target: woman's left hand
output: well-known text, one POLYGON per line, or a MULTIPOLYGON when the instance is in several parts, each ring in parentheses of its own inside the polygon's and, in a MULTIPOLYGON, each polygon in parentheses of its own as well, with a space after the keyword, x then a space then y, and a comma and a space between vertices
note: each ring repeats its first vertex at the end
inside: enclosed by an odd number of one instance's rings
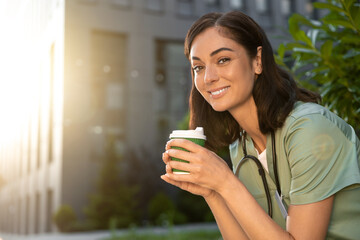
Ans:
POLYGON ((190 163, 186 163, 177 161, 168 161, 167 164, 172 168, 179 169, 190 172, 190 174, 167 174, 167 177, 175 181, 186 182, 192 183, 208 188, 217 192, 224 187, 224 184, 228 178, 234 176, 231 170, 228 166, 227 163, 213 152, 197 144, 185 139, 171 139, 166 145, 166 152, 169 156, 185 160, 190 163), (188 150, 190 152, 171 148, 172 147, 181 147, 188 150))

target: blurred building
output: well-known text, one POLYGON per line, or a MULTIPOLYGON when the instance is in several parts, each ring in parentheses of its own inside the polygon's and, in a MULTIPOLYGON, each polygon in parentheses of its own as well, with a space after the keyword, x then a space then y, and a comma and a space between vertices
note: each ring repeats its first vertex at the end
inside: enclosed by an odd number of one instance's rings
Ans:
MULTIPOLYGON (((25 88, 26 97, 20 100, 28 106, 17 115, 16 126, 10 121, 2 126, 10 131, 11 137, 4 139, 0 146, 0 231, 24 234, 31 234, 55 231, 51 216, 61 204, 70 204, 81 217, 83 207, 87 204, 89 194, 93 191, 99 167, 104 156, 104 146, 109 139, 115 140, 117 154, 124 155, 129 151, 136 151, 143 148, 150 154, 146 160, 155 159, 160 164, 161 153, 169 133, 187 113, 188 97, 191 80, 189 73, 189 65, 183 54, 183 39, 192 22, 206 12, 238 10, 244 11, 261 24, 273 42, 274 48, 281 40, 277 36, 283 35, 288 16, 295 11, 307 15, 312 11, 307 0, 158 0, 9 0, 0 2, 0 13, 8 18, 6 25, 15 24, 8 32, 8 43, 16 41, 17 47, 8 50, 15 59, 16 66, 8 73, 14 78, 21 78, 24 84, 14 88, 25 88), (27 65, 24 69, 19 63, 27 65)), ((8 63, 8 59, 1 59, 8 63)))

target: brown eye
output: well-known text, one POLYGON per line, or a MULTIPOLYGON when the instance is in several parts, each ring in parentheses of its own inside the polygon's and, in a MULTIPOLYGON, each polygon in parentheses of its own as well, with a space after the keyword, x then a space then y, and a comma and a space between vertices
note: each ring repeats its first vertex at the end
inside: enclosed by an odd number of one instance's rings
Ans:
POLYGON ((204 68, 201 66, 194 66, 193 69, 193 71, 197 73, 204 68))
POLYGON ((218 62, 219 64, 223 64, 229 61, 231 59, 229 58, 221 58, 218 62))

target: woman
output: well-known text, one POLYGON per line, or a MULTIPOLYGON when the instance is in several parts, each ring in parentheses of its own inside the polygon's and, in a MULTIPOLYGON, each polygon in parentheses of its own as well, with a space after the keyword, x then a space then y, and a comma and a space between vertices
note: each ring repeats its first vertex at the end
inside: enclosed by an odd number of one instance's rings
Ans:
POLYGON ((172 139, 167 144, 163 159, 166 165, 166 174, 160 177, 165 181, 192 193, 203 196, 211 209, 224 239, 359 239, 360 207, 360 176, 359 169, 360 143, 352 127, 334 114, 317 104, 320 99, 319 95, 298 87, 292 78, 275 64, 271 46, 264 32, 251 18, 240 12, 230 12, 225 14, 211 13, 205 15, 195 22, 189 30, 185 42, 185 53, 191 63, 192 69, 193 85, 190 98, 191 128, 203 126, 207 137, 207 149, 186 140, 172 139), (233 172, 228 168, 226 163, 211 150, 216 150, 230 145, 230 154, 233 166, 233 172), (171 168, 182 169, 191 173, 179 175, 172 173, 171 168), (171 161, 171 157, 186 159, 189 163, 171 161), (173 149, 175 145, 189 150, 189 152, 173 149))

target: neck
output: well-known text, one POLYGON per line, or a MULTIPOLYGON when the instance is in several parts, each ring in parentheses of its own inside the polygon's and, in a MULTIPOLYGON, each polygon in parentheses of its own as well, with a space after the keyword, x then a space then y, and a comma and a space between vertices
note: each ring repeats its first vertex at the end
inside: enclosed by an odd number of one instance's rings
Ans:
POLYGON ((257 108, 256 106, 253 98, 250 98, 249 100, 240 107, 234 110, 228 112, 232 113, 231 114, 235 119, 243 130, 245 130, 248 135, 252 138, 255 147, 258 151, 260 153, 264 151, 266 147, 266 135, 263 134, 260 130, 258 121, 257 108))

